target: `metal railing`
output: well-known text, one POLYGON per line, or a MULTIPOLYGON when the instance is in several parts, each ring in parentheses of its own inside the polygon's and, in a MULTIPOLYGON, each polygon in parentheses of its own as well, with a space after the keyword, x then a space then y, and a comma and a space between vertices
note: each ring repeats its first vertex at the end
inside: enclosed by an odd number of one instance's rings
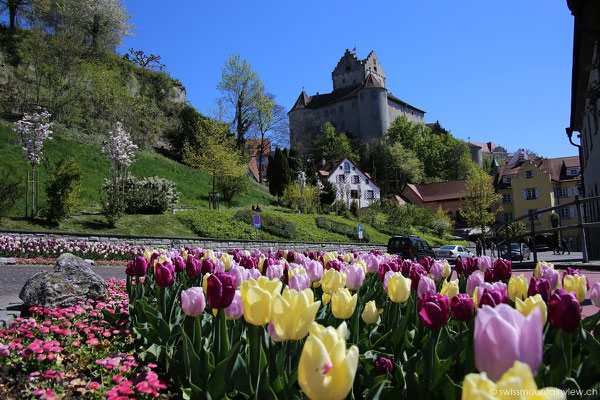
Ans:
POLYGON ((505 244, 508 254, 508 258, 512 260, 511 242, 530 236, 531 236, 531 245, 534 257, 534 263, 538 262, 536 243, 536 235, 558 232, 563 230, 572 229, 580 229, 580 233, 582 246, 583 262, 587 263, 589 260, 587 248, 586 231, 587 228, 596 228, 600 227, 600 221, 594 222, 584 222, 584 216, 582 210, 582 205, 594 202, 600 200, 600 196, 584 198, 582 199, 576 194, 575 200, 554 206, 538 210, 529 210, 527 214, 503 223, 497 228, 493 230, 493 234, 496 239, 498 238, 498 233, 504 230, 504 240, 496 241, 496 247, 499 249, 501 245, 505 244), (573 206, 573 204, 576 208, 576 213, 577 223, 569 225, 555 227, 547 229, 536 230, 535 225, 536 216, 548 212, 573 206), (529 232, 511 237, 509 234, 509 226, 515 223, 525 219, 529 220, 530 228, 529 232))

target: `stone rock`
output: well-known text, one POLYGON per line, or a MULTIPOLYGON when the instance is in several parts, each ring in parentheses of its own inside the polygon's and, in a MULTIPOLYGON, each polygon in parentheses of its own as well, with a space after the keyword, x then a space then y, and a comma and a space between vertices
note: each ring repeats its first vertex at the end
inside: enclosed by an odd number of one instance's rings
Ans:
POLYGON ((94 260, 90 259, 85 259, 84 262, 85 262, 92 266, 94 265, 94 260))
POLYGON ((0 265, 12 265, 16 264, 16 260, 13 258, 0 258, 0 265))
POLYGON ((58 259, 56 265, 52 271, 37 273, 26 282, 19 295, 24 304, 25 309, 35 306, 49 308, 74 306, 79 301, 85 301, 90 298, 96 300, 107 300, 107 286, 103 279, 90 268, 89 264, 80 258, 68 253, 64 253, 58 259))

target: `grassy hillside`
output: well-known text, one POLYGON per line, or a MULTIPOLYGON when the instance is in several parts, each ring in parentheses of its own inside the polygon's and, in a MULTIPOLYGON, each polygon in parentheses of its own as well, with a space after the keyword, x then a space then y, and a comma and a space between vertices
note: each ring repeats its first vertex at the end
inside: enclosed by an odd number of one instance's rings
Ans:
MULTIPOLYGON (((133 175, 139 177, 158 176, 175 182, 181 195, 180 205, 198 207, 207 205, 208 194, 211 189, 211 177, 194 169, 171 160, 151 150, 141 150, 136 153, 136 160, 129 170, 133 175)), ((63 156, 67 156, 78 160, 83 173, 83 179, 81 187, 81 194, 83 202, 80 210, 90 210, 94 206, 98 211, 99 191, 105 179, 109 177, 109 163, 107 158, 101 154, 99 145, 82 143, 72 139, 67 139, 56 134, 54 138, 45 142, 43 150, 44 156, 54 161, 63 156)), ((12 171, 24 182, 28 165, 23 157, 21 150, 16 143, 16 136, 12 130, 12 124, 0 119, 0 168, 12 171)), ((234 200, 234 206, 241 206, 253 204, 272 204, 274 200, 267 190, 257 184, 252 184, 249 193, 234 200)), ((45 202, 44 183, 47 177, 45 166, 40 165, 40 205, 45 202)), ((17 204, 13 210, 14 215, 22 215, 24 208, 24 199, 17 204)))

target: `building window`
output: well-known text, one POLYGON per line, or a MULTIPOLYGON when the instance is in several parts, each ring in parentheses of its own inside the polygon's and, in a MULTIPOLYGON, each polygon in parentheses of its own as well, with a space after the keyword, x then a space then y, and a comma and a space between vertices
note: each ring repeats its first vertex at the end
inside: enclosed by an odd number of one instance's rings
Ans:
POLYGON ((371 200, 375 198, 374 193, 374 191, 372 190, 367 190, 366 194, 366 198, 369 200, 371 200))
POLYGON ((568 168, 566 172, 568 176, 575 176, 579 175, 579 168, 568 168))
POLYGON ((367 184, 369 184, 369 180, 367 178, 365 181, 365 184, 369 185, 367 184))
POLYGON ((346 66, 346 72, 350 72, 351 70, 350 66, 346 66))
POLYGON ((507 176, 504 176, 502 180, 503 182, 504 183, 510 185, 511 183, 511 177, 507 176))
POLYGON ((513 198, 512 194, 503 194, 501 200, 501 202, 505 204, 509 203, 513 203, 513 198))
POLYGON ((345 83, 345 79, 343 79, 343 83, 345 83))
POLYGON ((350 173, 350 164, 349 162, 345 162, 344 165, 344 173, 350 173))
POLYGON ((331 113, 332 117, 336 115, 336 109, 334 106, 331 110, 331 113))
POLYGON ((346 178, 345 175, 338 175, 337 178, 337 182, 346 182, 346 178))
POLYGON ((568 188, 566 187, 562 187, 557 189, 557 193, 558 197, 569 197, 568 188))
POLYGON ((570 219, 571 217, 571 208, 566 207, 568 208, 563 208, 559 209, 559 215, 561 219, 570 219))
POLYGON ((531 178, 535 175, 534 174, 533 170, 529 170, 525 171, 525 175, 524 173, 525 178, 531 178))
POLYGON ((374 66, 374 71, 377 72, 377 68, 378 67, 374 66))
POLYGON ((360 183, 360 179, 359 175, 353 175, 352 178, 352 183, 354 184, 358 184, 360 183))
POLYGON ((514 217, 513 213, 504 213, 503 212, 502 217, 503 222, 508 222, 514 219, 514 217))
POLYGON ((371 97, 373 98, 377 98, 377 91, 375 90, 371 90, 371 97))
POLYGON ((524 196, 527 200, 536 199, 539 197, 539 189, 535 188, 526 188, 528 189, 524 189, 524 196))
POLYGON ((351 190, 351 197, 352 199, 356 199, 360 198, 358 196, 358 190, 351 190))
MULTIPOLYGON (((536 209, 526 209, 528 210, 524 210, 524 214, 527 215, 529 215, 529 211, 535 212, 538 210, 536 209)), ((541 218, 541 214, 535 214, 533 217, 534 220, 540 219, 541 218)))

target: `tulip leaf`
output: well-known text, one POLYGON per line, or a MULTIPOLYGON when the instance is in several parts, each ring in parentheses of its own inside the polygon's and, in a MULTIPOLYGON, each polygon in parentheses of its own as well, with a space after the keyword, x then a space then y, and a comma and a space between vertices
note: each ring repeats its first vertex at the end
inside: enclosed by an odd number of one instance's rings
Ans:
POLYGON ((367 395, 366 400, 378 400, 386 384, 389 383, 386 379, 382 379, 382 380, 378 382, 375 386, 370 388, 367 395))
POLYGON ((216 366, 207 382, 207 386, 212 398, 221 398, 225 395, 227 388, 232 386, 232 384, 241 383, 244 381, 243 377, 246 371, 246 364, 239 353, 240 341, 235 344, 228 356, 216 366))
POLYGON ((158 360, 161 353, 162 352, 164 351, 164 347, 159 345, 155 343, 151 345, 144 351, 139 354, 139 358, 144 362, 149 362, 158 360))
POLYGON ((443 387, 442 394, 446 400, 455 400, 460 397, 460 394, 462 390, 461 386, 456 384, 446 373, 443 378, 443 387))
POLYGON ((186 371, 186 374, 189 380, 190 384, 202 385, 200 384, 205 381, 206 377, 206 373, 209 372, 204 370, 201 365, 201 361, 198 355, 195 351, 194 347, 186 333, 182 331, 183 347, 183 357, 184 367, 186 371))
POLYGON ((594 330, 598 325, 600 322, 600 312, 597 312, 597 313, 591 316, 587 317, 582 320, 582 326, 586 331, 590 332, 594 330))

